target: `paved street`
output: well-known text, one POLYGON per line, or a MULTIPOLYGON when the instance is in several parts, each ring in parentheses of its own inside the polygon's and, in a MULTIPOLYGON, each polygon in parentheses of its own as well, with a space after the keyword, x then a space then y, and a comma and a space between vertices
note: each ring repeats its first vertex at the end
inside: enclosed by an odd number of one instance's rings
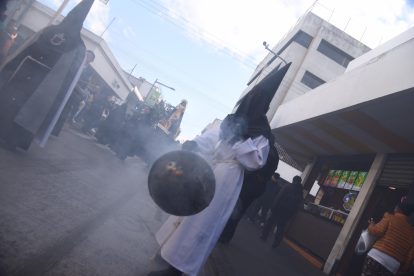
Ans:
MULTIPOLYGON (((130 158, 123 162, 119 160, 105 147, 99 145, 91 138, 81 134, 67 127, 59 138, 53 137, 44 150, 35 145, 28 152, 10 152, 0 148, 0 275, 34 276, 39 275, 104 275, 144 275, 151 270, 162 268, 165 264, 152 258, 158 249, 153 235, 166 217, 151 201, 146 187, 147 165, 137 158, 130 158)), ((320 272, 310 267, 302 258, 284 245, 279 250, 271 250, 270 246, 259 241, 257 228, 243 221, 232 245, 217 247, 203 272, 202 276, 295 275, 320 275, 320 272)))
POLYGON ((210 264, 208 268, 213 270, 213 275, 226 276, 226 275, 249 276, 319 276, 325 275, 321 271, 313 267, 301 256, 297 253, 284 242, 276 249, 271 248, 272 239, 270 237, 266 243, 260 240, 260 232, 259 227, 250 223, 243 219, 239 226, 232 242, 227 245, 218 245, 210 258, 210 264))
POLYGON ((53 137, 45 150, 34 145, 28 153, 21 152, 13 153, 0 149, 0 275, 141 275, 158 266, 148 259, 156 252, 156 243, 152 234, 160 225, 165 216, 150 200, 146 185, 146 165, 136 158, 121 162, 107 149, 96 144, 93 140, 71 130, 65 130, 58 139, 53 137))

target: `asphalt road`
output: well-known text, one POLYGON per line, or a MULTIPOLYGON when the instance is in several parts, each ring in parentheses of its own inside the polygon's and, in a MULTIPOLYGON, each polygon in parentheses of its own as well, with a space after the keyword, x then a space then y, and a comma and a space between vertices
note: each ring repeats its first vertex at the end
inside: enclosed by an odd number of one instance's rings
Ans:
MULTIPOLYGON (((146 275, 149 271, 161 269, 167 265, 158 258, 153 259, 158 249, 154 234, 167 216, 152 202, 147 189, 147 165, 138 158, 129 158, 125 161, 119 161, 109 149, 96 143, 94 139, 84 135, 71 128, 65 128, 59 137, 52 137, 46 148, 42 149, 35 145, 27 152, 10 152, 0 147, 0 275, 33 276, 43 275, 50 276, 62 275, 69 276, 125 276, 146 275)), ((281 275, 285 276, 322 275, 320 271, 313 268, 291 249, 283 245, 275 251, 259 240, 259 230, 243 220, 230 246, 217 246, 200 276, 262 276, 281 275)))
POLYGON ((0 275, 145 275, 148 271, 159 268, 160 264, 149 260, 158 249, 153 235, 166 217, 151 201, 146 185, 147 165, 137 158, 128 159, 124 162, 120 161, 106 148, 96 144, 94 140, 67 128, 58 138, 53 137, 44 150, 35 145, 27 152, 11 152, 0 148, 0 275))

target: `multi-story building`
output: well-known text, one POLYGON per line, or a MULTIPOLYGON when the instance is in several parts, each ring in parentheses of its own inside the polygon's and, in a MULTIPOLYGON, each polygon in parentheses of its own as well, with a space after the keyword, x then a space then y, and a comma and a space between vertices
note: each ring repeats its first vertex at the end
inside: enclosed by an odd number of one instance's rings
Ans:
MULTIPOLYGON (((293 62, 274 97, 269 110, 268 115, 269 120, 271 121, 276 111, 281 104, 289 101, 313 89, 326 82, 328 82, 345 72, 348 63, 371 49, 331 24, 310 12, 302 17, 294 27, 272 50, 276 54, 288 62, 293 62)), ((248 85, 243 94, 249 92, 256 83, 265 77, 268 73, 282 65, 283 61, 272 53, 269 53, 257 67, 248 83, 248 85)))
POLYGON ((331 81, 316 88, 312 91, 280 105, 272 121, 271 126, 276 141, 298 165, 305 168, 302 175, 305 193, 305 205, 292 220, 286 234, 287 240, 306 251, 306 258, 330 275, 361 275, 361 263, 355 253, 357 241, 369 218, 379 221, 385 212, 392 212, 395 207, 405 196, 409 202, 414 202, 414 126, 413 122, 414 80, 412 73, 414 69, 414 27, 352 61, 345 72, 331 81))

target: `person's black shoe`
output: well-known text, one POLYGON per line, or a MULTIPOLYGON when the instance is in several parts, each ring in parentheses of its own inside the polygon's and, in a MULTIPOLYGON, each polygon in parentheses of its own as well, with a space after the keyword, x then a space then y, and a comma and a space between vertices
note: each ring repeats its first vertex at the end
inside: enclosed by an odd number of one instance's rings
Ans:
POLYGON ((182 276, 183 273, 177 269, 172 266, 167 267, 169 268, 163 270, 150 272, 148 275, 149 276, 182 276))
POLYGON ((268 237, 262 234, 260 237, 260 239, 264 242, 266 242, 267 238, 268 237))

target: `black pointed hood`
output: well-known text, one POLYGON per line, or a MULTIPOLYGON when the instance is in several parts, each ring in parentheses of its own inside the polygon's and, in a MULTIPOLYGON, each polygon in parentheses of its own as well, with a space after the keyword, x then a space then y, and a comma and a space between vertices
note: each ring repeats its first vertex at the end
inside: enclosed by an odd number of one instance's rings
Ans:
POLYGON ((70 11, 62 21, 59 25, 63 27, 65 27, 69 28, 73 31, 76 32, 80 32, 83 26, 83 24, 94 2, 94 0, 83 0, 70 11))
POLYGON ((270 104, 283 79, 291 64, 291 62, 278 70, 278 67, 270 73, 261 81, 253 87, 251 91, 244 96, 238 103, 239 104, 235 113, 236 114, 245 116, 249 118, 259 117, 266 114, 269 109, 270 104))
POLYGON ((270 73, 261 81, 247 94, 240 100, 235 115, 242 117, 246 120, 247 126, 247 137, 254 138, 262 135, 269 140, 270 144, 274 144, 274 138, 271 132, 271 129, 266 114, 269 109, 270 104, 283 79, 292 63, 289 63, 277 71, 278 67, 270 73))
POLYGON ((83 0, 69 12, 63 20, 58 24, 49 26, 44 29, 41 34, 41 38, 47 46, 61 52, 66 52, 80 45, 83 45, 83 42, 81 38, 81 31, 85 20, 95 0, 83 0))

